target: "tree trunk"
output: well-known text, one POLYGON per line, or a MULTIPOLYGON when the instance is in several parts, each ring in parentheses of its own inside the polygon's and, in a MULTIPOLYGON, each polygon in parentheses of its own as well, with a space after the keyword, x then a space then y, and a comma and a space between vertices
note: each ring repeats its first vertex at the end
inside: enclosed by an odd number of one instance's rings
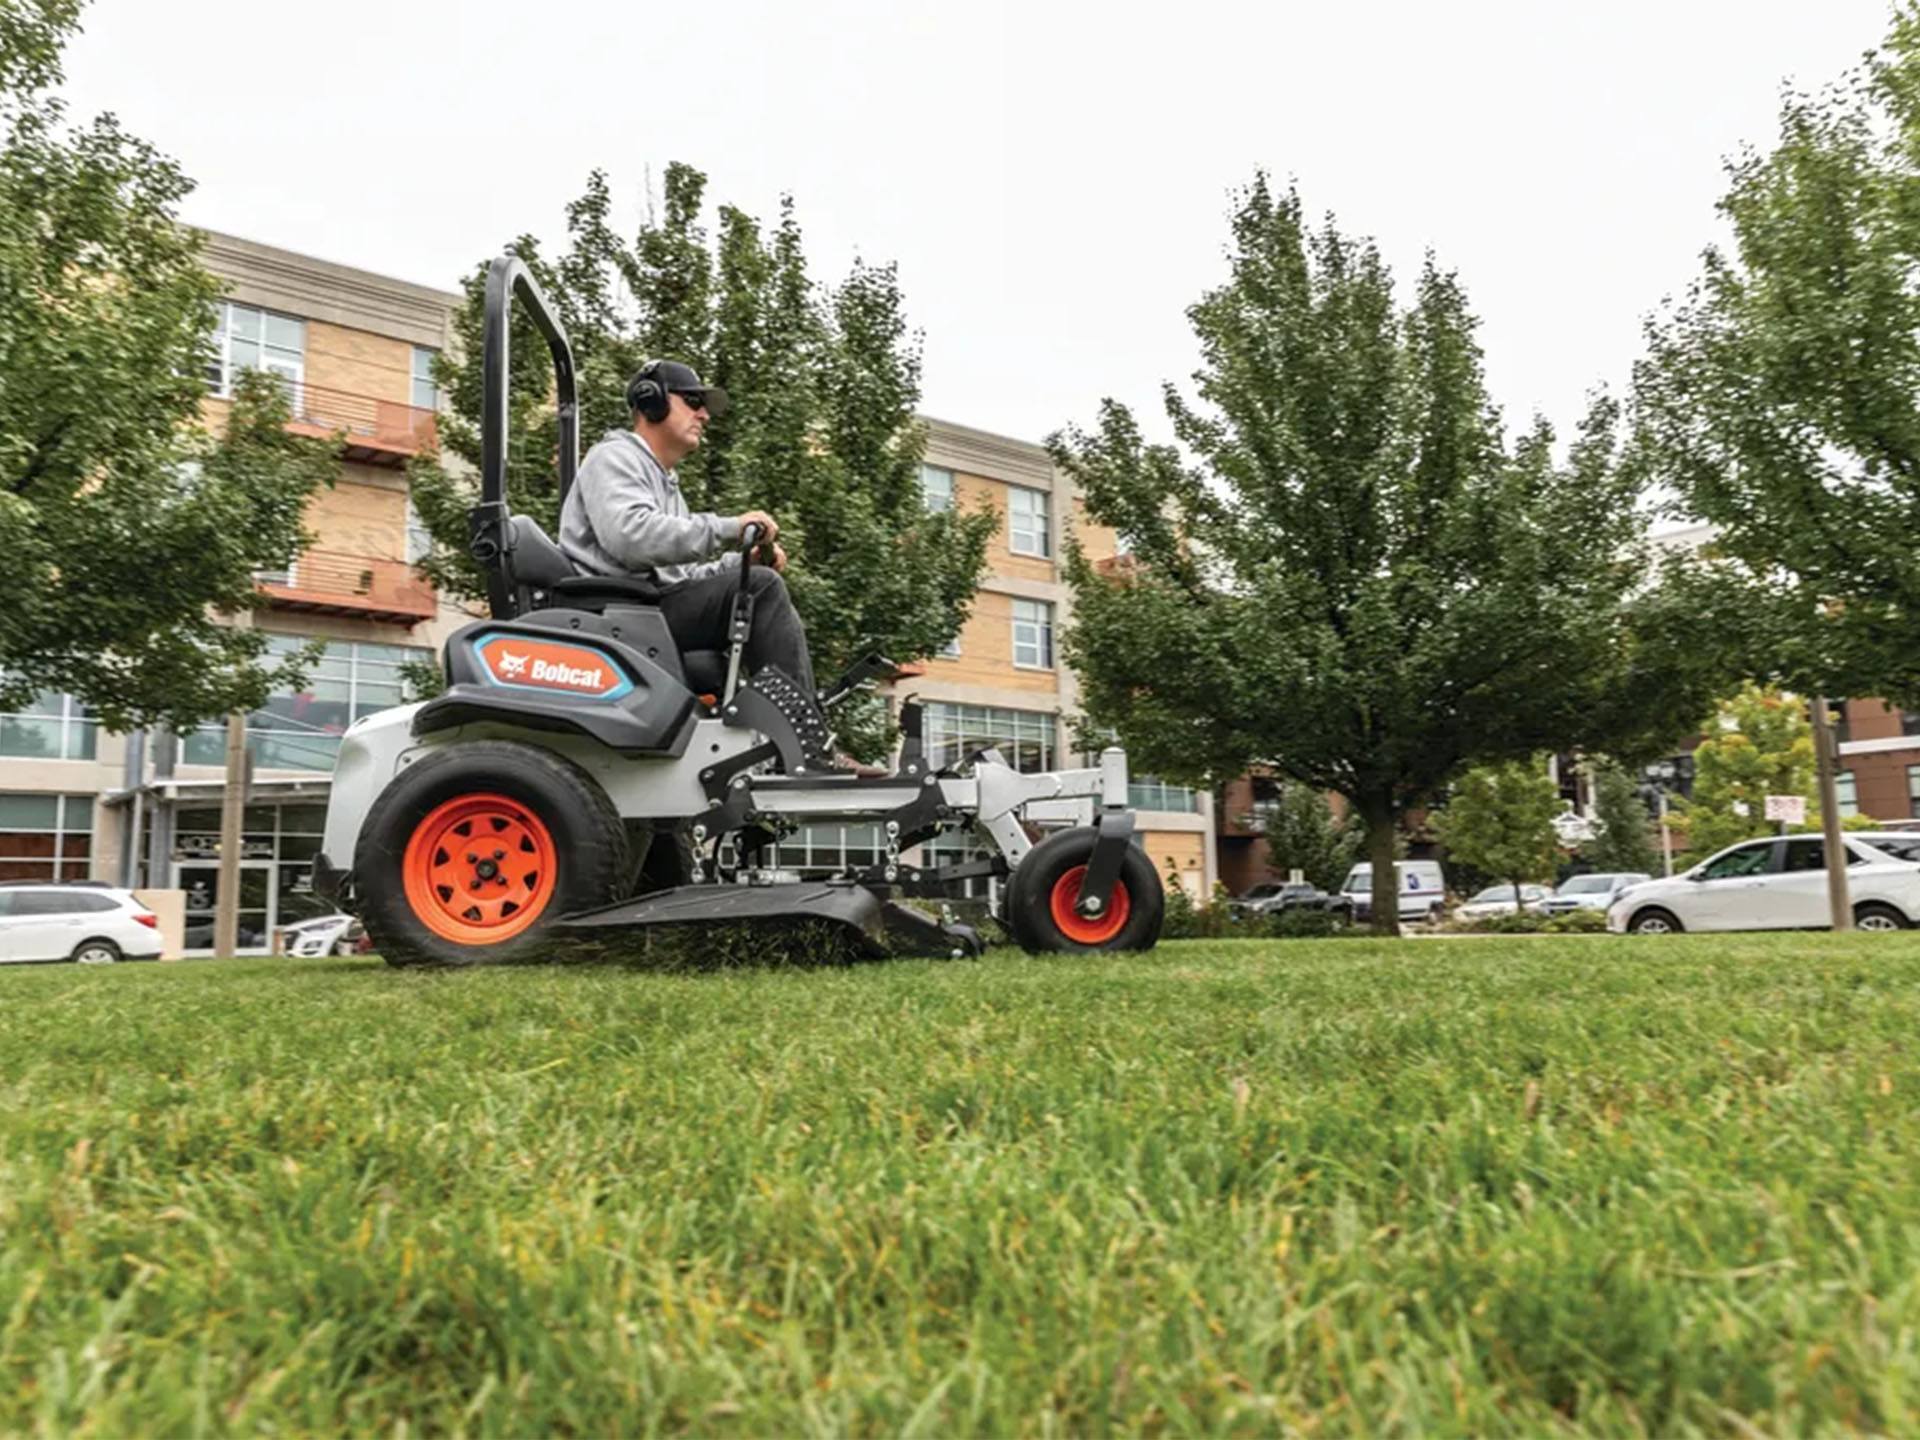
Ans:
POLYGON ((1363 805, 1362 812, 1367 828, 1367 848, 1371 879, 1371 929, 1378 935, 1396 936, 1400 933, 1398 907, 1400 884, 1395 862, 1396 817, 1390 803, 1363 805))
POLYGON ((1519 915, 1523 911, 1522 894, 1522 882, 1515 878, 1512 883, 1516 909, 1514 914, 1519 915))

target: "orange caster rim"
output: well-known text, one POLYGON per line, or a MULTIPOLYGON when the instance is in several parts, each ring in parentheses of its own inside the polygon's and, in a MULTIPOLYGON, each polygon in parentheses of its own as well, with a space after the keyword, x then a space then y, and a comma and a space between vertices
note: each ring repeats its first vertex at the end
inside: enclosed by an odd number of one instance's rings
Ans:
POLYGON ((1100 945, 1110 942, 1122 932, 1129 917, 1131 902, 1125 883, 1116 878, 1106 913, 1096 917, 1083 916, 1076 909, 1087 868, 1081 864, 1062 873, 1055 883, 1050 896, 1050 915, 1055 926, 1068 940, 1085 945, 1100 945))
POLYGON ((527 930, 547 907, 556 888, 556 848, 546 825, 522 804, 494 793, 460 796, 436 807, 415 826, 402 859, 405 895, 416 918, 438 937, 463 945, 482 946, 501 943, 527 930))

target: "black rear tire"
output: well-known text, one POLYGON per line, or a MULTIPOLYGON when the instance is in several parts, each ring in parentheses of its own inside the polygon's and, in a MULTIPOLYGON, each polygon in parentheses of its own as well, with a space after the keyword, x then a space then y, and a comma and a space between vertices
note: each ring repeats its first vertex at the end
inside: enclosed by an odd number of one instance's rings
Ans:
POLYGON ((361 919, 375 949, 393 966, 462 966, 564 958, 570 946, 554 929, 561 916, 615 900, 631 872, 625 827, 605 791, 578 765, 538 746, 511 741, 483 740, 450 744, 425 756, 397 776, 376 800, 363 824, 355 852, 354 884, 361 901, 361 919), (556 863, 541 883, 550 887, 542 910, 524 929, 491 943, 464 943, 437 932, 424 917, 432 902, 415 886, 410 890, 404 867, 409 843, 426 820, 449 802, 469 796, 499 796, 521 808, 549 834, 556 863))
POLYGON ((113 941, 102 938, 92 938, 81 942, 68 957, 76 964, 114 964, 123 959, 123 953, 113 941))
POLYGON ((1165 895, 1160 879, 1144 850, 1128 844, 1115 884, 1115 906, 1124 886, 1128 913, 1110 934, 1097 924, 1083 929, 1082 934, 1102 933, 1097 940, 1080 939, 1062 929, 1054 908, 1055 891, 1064 882, 1077 893, 1077 884, 1065 878, 1087 865, 1098 832, 1090 827, 1079 827, 1051 834, 1024 857, 1009 878, 1005 904, 1006 923, 1016 943, 1030 953, 1081 953, 1115 950, 1147 950, 1157 943, 1164 919, 1165 895))

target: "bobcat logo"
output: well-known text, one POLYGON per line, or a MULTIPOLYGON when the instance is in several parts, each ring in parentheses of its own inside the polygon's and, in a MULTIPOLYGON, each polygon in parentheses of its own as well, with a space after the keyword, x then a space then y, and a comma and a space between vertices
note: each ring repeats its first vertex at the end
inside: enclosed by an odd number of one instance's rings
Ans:
POLYGON ((504 650, 500 652, 497 664, 497 673, 503 678, 514 678, 523 675, 526 671, 530 657, 526 655, 515 655, 504 650))

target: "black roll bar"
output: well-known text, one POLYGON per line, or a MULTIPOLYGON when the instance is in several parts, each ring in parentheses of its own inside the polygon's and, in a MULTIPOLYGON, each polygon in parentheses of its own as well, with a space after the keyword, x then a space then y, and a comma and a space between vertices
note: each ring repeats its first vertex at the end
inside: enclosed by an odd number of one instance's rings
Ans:
POLYGON ((471 553, 487 574, 490 610, 495 618, 510 618, 516 613, 505 553, 512 547, 506 487, 508 455, 511 301, 517 295, 546 341, 553 360, 556 382, 558 487, 562 504, 574 481, 579 462, 579 415, 577 378, 571 349, 561 322, 524 263, 510 252, 491 261, 486 278, 482 347, 481 502, 469 512, 471 553))

